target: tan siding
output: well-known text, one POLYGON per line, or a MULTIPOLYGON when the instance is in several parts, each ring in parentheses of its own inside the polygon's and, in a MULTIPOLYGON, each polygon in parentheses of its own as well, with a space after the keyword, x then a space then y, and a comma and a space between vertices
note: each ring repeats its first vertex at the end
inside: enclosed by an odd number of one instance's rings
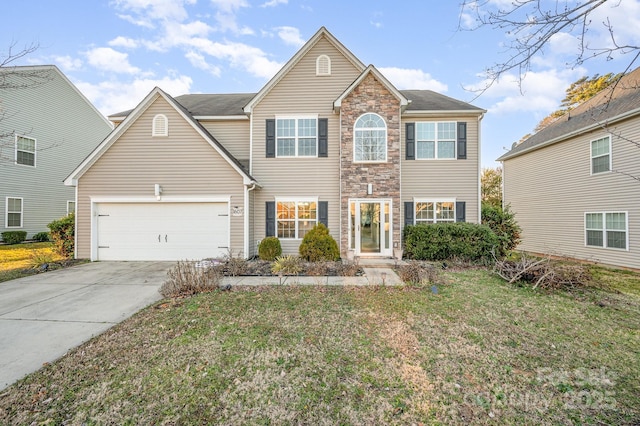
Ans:
POLYGON ((478 116, 444 116, 438 117, 430 116, 427 118, 403 117, 401 128, 402 132, 401 162, 401 191, 403 215, 404 217, 404 202, 411 201, 415 198, 455 198, 459 201, 466 201, 466 222, 478 223, 480 220, 478 216, 479 184, 478 116), (405 123, 420 121, 467 121, 467 160, 406 160, 406 146, 405 123))
MULTIPOLYGON (((275 197, 290 196, 318 196, 320 201, 328 201, 329 209, 329 228, 336 241, 339 241, 339 209, 340 205, 339 190, 339 151, 340 147, 339 116, 333 112, 333 102, 357 77, 361 73, 345 57, 323 37, 258 104, 253 111, 253 163, 252 174, 263 187, 256 191, 254 209, 254 241, 264 237, 265 201, 273 201, 275 197), (328 158, 265 158, 265 120, 280 115, 295 115, 297 114, 318 114, 319 118, 328 118, 328 158), (316 58, 323 53, 331 58, 332 76, 316 76, 316 58)), ((300 242, 283 240, 282 244, 284 253, 296 253, 300 242)))
MULTIPOLYGON (((505 202, 510 204, 523 231, 523 240, 519 248, 528 251, 566 256, 615 265, 640 268, 640 185, 638 181, 617 173, 590 175, 590 141, 607 135, 602 129, 508 160, 504 162, 504 180, 505 202), (599 211, 627 211, 629 226, 629 251, 588 247, 584 244, 584 213, 599 211)), ((613 169, 640 176, 640 158, 637 147, 625 140, 613 137, 613 169)), ((617 125, 613 132, 633 141, 640 140, 640 121, 636 119, 617 125)))
POLYGON ((199 121, 237 160, 249 160, 250 144, 250 123, 248 119, 246 120, 229 120, 199 121))
MULTIPOLYGON (((90 257, 90 196, 150 197, 154 195, 154 183, 163 186, 163 197, 231 197, 231 206, 244 206, 243 178, 162 98, 158 98, 149 107, 79 180, 78 191, 78 255, 81 259, 90 257), (160 113, 167 115, 169 122, 169 137, 151 137, 151 118, 160 113)), ((244 217, 231 215, 231 248, 235 254, 243 250, 244 217)))

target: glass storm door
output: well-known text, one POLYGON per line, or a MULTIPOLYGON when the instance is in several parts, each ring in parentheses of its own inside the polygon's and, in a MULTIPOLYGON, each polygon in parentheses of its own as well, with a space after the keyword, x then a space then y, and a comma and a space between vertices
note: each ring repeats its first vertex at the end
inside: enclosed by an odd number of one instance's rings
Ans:
POLYGON ((386 200, 356 200, 350 202, 350 249, 354 250, 356 256, 379 255, 390 255, 391 251, 391 245, 390 241, 391 235, 390 201, 386 200))

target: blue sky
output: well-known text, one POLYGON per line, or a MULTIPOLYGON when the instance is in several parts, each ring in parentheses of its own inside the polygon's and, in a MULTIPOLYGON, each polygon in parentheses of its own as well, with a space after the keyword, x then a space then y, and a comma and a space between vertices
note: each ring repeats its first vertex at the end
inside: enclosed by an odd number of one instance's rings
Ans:
MULTIPOLYGON (((0 39, 0 56, 5 57, 10 44, 16 43, 16 49, 31 43, 39 44, 39 50, 15 64, 56 64, 104 115, 132 108, 156 85, 175 96, 186 93, 225 93, 256 92, 323 25, 365 64, 373 64, 400 89, 431 89, 488 110, 482 128, 483 166, 492 167, 496 158, 524 135, 531 132, 540 119, 557 108, 569 84, 582 76, 623 71, 631 58, 595 59, 573 68, 566 65, 577 48, 574 34, 559 34, 533 65, 520 90, 514 77, 507 75, 479 97, 471 89, 483 86, 483 70, 506 57, 505 46, 510 36, 503 31, 486 28, 476 31, 458 31, 459 25, 468 26, 470 17, 461 13, 459 1, 445 0, 362 1, 348 0, 61 0, 23 0, 3 3, 3 27, 0 39)), ((598 10, 589 33, 589 41, 594 45, 607 42, 608 34, 601 22, 608 18, 621 40, 640 45, 640 0, 611 0, 598 10)), ((510 0, 488 0, 489 6, 499 5, 510 0)))

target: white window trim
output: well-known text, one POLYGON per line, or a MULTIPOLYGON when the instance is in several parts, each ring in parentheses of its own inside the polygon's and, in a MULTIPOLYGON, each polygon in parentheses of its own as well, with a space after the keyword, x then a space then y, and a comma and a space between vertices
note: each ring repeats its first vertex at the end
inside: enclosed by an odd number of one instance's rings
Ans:
POLYGON ((415 159, 422 161, 448 161, 457 160, 457 143, 458 135, 457 122, 453 121, 417 121, 415 125, 415 159), (434 158, 419 157, 418 152, 418 144, 421 140, 418 137, 418 125, 421 123, 434 123, 435 127, 435 137, 434 158), (454 146, 453 157, 441 158, 438 155, 439 152, 438 147, 438 138, 437 127, 439 123, 453 123, 455 130, 455 135, 453 140, 454 146))
POLYGON ((611 173, 613 169, 612 166, 612 159, 613 155, 612 150, 612 142, 610 134, 605 136, 590 140, 589 144, 590 156, 590 165, 589 163, 590 171, 590 175, 601 175, 607 173, 611 173), (608 139, 609 151, 608 155, 609 157, 609 170, 601 172, 593 172, 593 159, 604 156, 602 155, 595 157, 593 155, 593 142, 603 139, 608 139))
POLYGON ((298 237, 299 233, 298 224, 300 220, 297 214, 297 204, 303 202, 316 202, 316 220, 315 218, 316 226, 319 222, 318 216, 319 204, 318 197, 276 197, 275 200, 275 231, 276 237, 281 240, 290 241, 300 241, 303 239, 298 237), (278 219, 277 215, 278 207, 278 203, 283 202, 292 202, 296 204, 295 232, 296 238, 286 238, 278 237, 278 219))
POLYGON ((72 214, 70 213, 75 213, 75 201, 73 200, 67 200, 67 215, 72 214), (70 210, 70 206, 69 208, 70 203, 74 203, 74 209, 72 210, 70 210))
POLYGON ((5 228, 10 229, 18 229, 23 228, 24 220, 24 199, 21 197, 14 197, 9 196, 5 197, 5 228), (8 221, 8 219, 9 213, 18 213, 16 212, 9 212, 8 204, 8 199, 17 199, 21 200, 20 222, 20 226, 9 226, 8 221))
POLYGON ((316 60, 316 76, 330 76, 331 74, 331 60, 329 56, 323 54, 319 56, 318 56, 316 60), (320 67, 320 61, 324 59, 328 60, 327 61, 327 72, 321 72, 320 67))
MULTIPOLYGON (((602 249, 622 251, 629 251, 629 216, 628 211, 589 211, 584 213, 584 218, 583 223, 584 247, 592 249, 602 249), (607 241, 606 214, 610 213, 621 213, 625 214, 625 248, 609 247, 607 245, 607 241), (603 232, 603 245, 601 246, 587 245, 587 214, 601 214, 603 222, 601 231, 603 232)), ((613 231, 617 231, 621 232, 621 230, 610 230, 613 231)))
POLYGON ((413 201, 414 205, 413 206, 414 211, 413 218, 414 225, 421 223, 455 223, 457 215, 456 206, 456 198, 414 198, 413 201), (425 220, 418 220, 417 215, 417 203, 447 203, 449 202, 453 203, 453 220, 438 220, 434 211, 434 218, 433 222, 425 220))
POLYGON ((276 158, 318 158, 318 146, 319 134, 318 123, 319 119, 317 114, 315 115, 291 115, 275 116, 275 148, 276 158), (316 146, 315 155, 298 155, 298 144, 299 140, 298 129, 298 119, 314 119, 316 122, 316 146), (278 120, 286 120, 289 119, 295 120, 295 137, 294 135, 295 143, 294 141, 295 155, 278 155, 278 120))
POLYGON ((372 163, 388 163, 388 151, 389 147, 388 140, 388 126, 386 122, 383 117, 376 113, 372 112, 367 112, 362 114, 355 120, 353 130, 353 163, 365 164, 372 163), (385 134, 385 158, 382 160, 358 160, 356 157, 356 124, 363 116, 369 114, 376 115, 384 122, 385 126, 384 130, 385 134))
POLYGON ((152 124, 152 136, 155 137, 160 136, 160 137, 164 136, 168 136, 168 119, 166 115, 162 114, 157 114, 153 117, 152 124), (158 119, 163 119, 164 123, 164 131, 160 132, 157 128, 157 123, 158 119))
MULTIPOLYGON (((37 139, 26 136, 25 135, 15 134, 14 143, 15 150, 14 153, 14 163, 19 166, 31 167, 35 168, 37 164, 37 139), (18 163, 18 138, 22 138, 26 139, 33 140, 34 144, 34 149, 33 153, 34 157, 34 163, 33 165, 18 163)), ((29 152, 28 150, 23 152, 29 152)))

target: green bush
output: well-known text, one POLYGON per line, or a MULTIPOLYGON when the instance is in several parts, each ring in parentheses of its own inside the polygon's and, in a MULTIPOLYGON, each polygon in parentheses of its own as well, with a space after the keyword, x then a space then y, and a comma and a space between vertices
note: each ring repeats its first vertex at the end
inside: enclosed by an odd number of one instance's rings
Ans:
POLYGON ((2 240, 7 244, 17 244, 22 242, 25 241, 27 233, 26 231, 6 231, 2 233, 2 240))
POLYGON ((55 220, 48 224, 50 231, 50 235, 59 254, 65 257, 69 257, 73 255, 74 251, 75 221, 75 217, 74 213, 72 213, 60 219, 55 220))
POLYGON ((501 244, 495 233, 487 226, 469 223, 439 223, 435 224, 423 224, 407 226, 404 231, 404 252, 407 258, 418 260, 426 260, 437 261, 455 259, 485 264, 490 264, 493 258, 492 251, 501 244))
POLYGON ((40 232, 35 234, 34 234, 32 238, 34 241, 41 242, 46 242, 50 241, 50 236, 48 232, 40 232))
POLYGON ((306 233, 299 248, 299 253, 302 258, 308 261, 314 262, 321 261, 337 261, 340 257, 340 253, 337 242, 335 240, 329 233, 328 229, 323 223, 319 223, 306 233))
POLYGON ((272 261, 274 260, 282 254, 281 244, 278 238, 273 236, 263 238, 261 241, 258 248, 258 255, 261 260, 272 261))
POLYGON ((481 215, 483 224, 488 226, 498 237, 500 241, 496 255, 503 258, 509 251, 514 249, 520 242, 520 236, 521 229, 515 219, 515 214, 511 212, 508 205, 504 210, 500 207, 483 203, 481 215))

